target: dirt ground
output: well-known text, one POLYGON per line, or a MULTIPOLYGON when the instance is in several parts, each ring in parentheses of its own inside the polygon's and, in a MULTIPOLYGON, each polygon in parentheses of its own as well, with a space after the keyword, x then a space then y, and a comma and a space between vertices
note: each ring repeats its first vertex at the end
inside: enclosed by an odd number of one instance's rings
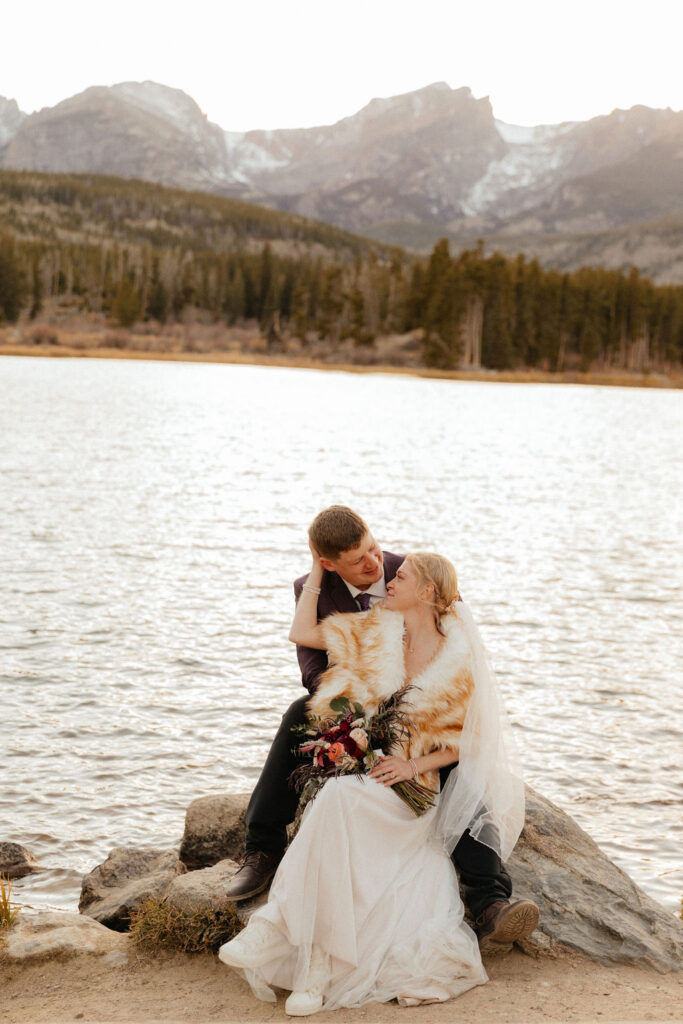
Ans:
MULTIPOLYGON (((159 958, 142 957, 131 951, 127 963, 111 964, 102 957, 88 956, 18 965, 0 965, 0 1023, 5 1024, 44 1024, 126 1022, 138 1024, 186 1024, 287 1021, 282 993, 274 1005, 255 1000, 245 982, 213 956, 165 955, 159 958)), ((489 982, 448 1003, 403 1009, 394 1004, 369 1004, 360 1009, 315 1014, 316 1022, 379 1024, 438 1024, 457 1021, 480 1024, 528 1024, 562 1022, 613 1024, 620 1022, 683 1022, 683 974, 661 975, 649 970, 623 966, 606 967, 579 959, 533 959, 516 950, 506 955, 486 959, 489 982)))

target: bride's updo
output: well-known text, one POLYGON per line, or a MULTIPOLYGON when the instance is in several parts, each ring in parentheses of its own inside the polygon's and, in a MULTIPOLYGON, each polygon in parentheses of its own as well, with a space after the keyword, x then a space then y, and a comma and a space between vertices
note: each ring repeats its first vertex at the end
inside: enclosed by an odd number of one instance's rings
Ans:
POLYGON ((459 597, 457 575, 454 566, 447 558, 434 553, 419 552, 409 554, 405 559, 413 568, 418 578, 418 588, 431 584, 434 589, 432 600, 423 602, 432 605, 437 629, 442 634, 441 621, 443 616, 453 611, 452 605, 459 597))

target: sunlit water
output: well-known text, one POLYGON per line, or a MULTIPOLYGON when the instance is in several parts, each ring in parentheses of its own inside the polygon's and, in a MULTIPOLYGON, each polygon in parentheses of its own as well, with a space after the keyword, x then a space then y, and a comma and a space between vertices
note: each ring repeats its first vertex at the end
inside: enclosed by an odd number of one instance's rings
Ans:
POLYGON ((349 503, 363 513, 386 550, 435 549, 450 556, 494 658, 530 783, 567 810, 646 891, 674 910, 681 896, 681 663, 683 627, 681 528, 681 395, 674 392, 461 382, 221 365, 3 358, 0 362, 0 676, 1 690, 0 837, 26 844, 45 869, 15 885, 20 900, 74 907, 83 875, 119 844, 173 846, 182 834, 185 809, 197 795, 252 789, 282 711, 301 691, 293 647, 286 640, 292 604, 291 580, 309 567, 305 530, 316 511, 332 502, 349 503))

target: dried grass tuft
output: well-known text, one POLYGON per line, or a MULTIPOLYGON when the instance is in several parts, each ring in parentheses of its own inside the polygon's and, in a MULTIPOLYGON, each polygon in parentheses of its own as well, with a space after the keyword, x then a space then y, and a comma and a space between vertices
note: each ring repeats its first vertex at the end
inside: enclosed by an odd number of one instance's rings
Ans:
POLYGON ((190 954, 217 951, 220 946, 231 939, 242 930, 243 924, 232 906, 228 905, 219 909, 184 912, 158 898, 150 898, 141 904, 138 910, 132 915, 130 932, 132 940, 142 951, 152 952, 163 950, 172 950, 190 954))
POLYGON ((8 928, 12 926, 19 912, 19 907, 11 902, 12 890, 11 880, 0 874, 0 928, 8 928))

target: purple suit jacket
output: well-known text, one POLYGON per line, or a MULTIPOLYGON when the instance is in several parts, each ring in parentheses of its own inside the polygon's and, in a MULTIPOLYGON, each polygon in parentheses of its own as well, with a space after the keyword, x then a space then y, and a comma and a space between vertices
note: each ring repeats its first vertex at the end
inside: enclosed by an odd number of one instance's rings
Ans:
MULTIPOLYGON (((324 571, 321 586, 321 592, 318 598, 317 612, 319 621, 336 612, 358 612, 359 610, 346 585, 337 573, 324 571)), ((311 694, 318 685, 319 676, 328 668, 327 652, 297 645, 297 655, 302 674, 302 683, 311 694)), ((383 552, 385 583, 393 579, 405 556, 383 552)), ((297 601, 308 575, 304 575, 294 582, 295 598, 297 601)))

